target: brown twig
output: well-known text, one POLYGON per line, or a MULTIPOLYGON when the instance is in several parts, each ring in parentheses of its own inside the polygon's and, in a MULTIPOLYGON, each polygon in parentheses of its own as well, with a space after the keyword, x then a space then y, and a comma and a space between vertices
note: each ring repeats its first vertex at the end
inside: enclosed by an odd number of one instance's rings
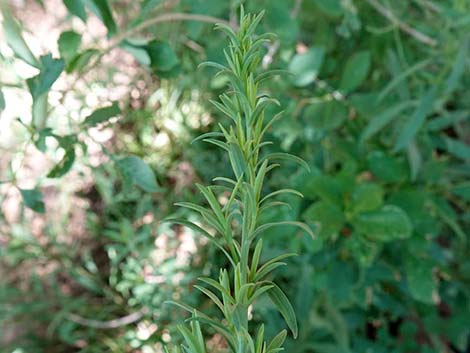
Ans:
POLYGON ((397 18, 390 10, 385 7, 379 2, 376 0, 365 0, 381 14, 402 30, 420 42, 427 45, 434 47, 438 44, 436 40, 420 32, 406 23, 397 18))
POLYGON ((131 324, 138 321, 148 312, 148 308, 143 308, 143 309, 120 318, 107 321, 102 321, 91 319, 87 319, 75 314, 71 313, 67 314, 67 319, 81 325, 98 329, 113 329, 131 324))

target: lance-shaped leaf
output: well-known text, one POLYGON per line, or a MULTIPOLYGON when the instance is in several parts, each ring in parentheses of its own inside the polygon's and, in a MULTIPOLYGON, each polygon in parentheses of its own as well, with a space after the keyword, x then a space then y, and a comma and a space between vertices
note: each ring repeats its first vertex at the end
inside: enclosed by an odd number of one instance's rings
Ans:
POLYGON ((119 107, 118 102, 114 101, 111 106, 99 108, 84 119, 83 125, 88 127, 92 127, 100 123, 106 122, 108 120, 120 114, 121 110, 119 107))
POLYGON ((18 57, 30 65, 39 68, 40 64, 39 62, 33 54, 23 38, 21 28, 18 23, 12 15, 9 9, 6 3, 1 6, 3 17, 3 22, 2 22, 5 38, 6 41, 17 57, 18 57))
POLYGON ((273 287, 268 291, 268 295, 279 311, 284 318, 295 339, 298 334, 298 329, 296 317, 294 310, 286 295, 284 293, 278 286, 273 283, 273 287))

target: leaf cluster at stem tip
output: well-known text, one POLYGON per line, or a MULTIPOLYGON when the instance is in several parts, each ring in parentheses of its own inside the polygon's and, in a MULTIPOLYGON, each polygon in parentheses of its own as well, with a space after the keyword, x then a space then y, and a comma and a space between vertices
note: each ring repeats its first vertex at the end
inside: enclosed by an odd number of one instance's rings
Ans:
POLYGON ((257 27, 263 16, 263 12, 257 15, 247 14, 241 9, 240 26, 237 32, 225 24, 217 24, 217 28, 225 33, 229 39, 228 49, 224 50, 226 65, 212 62, 207 62, 201 65, 214 67, 219 70, 218 75, 225 75, 229 82, 229 89, 219 97, 219 101, 213 101, 214 106, 231 120, 230 128, 225 128, 219 124, 220 131, 208 133, 196 138, 220 147, 228 154, 234 177, 219 177, 214 179, 230 196, 225 204, 220 204, 212 186, 196 185, 206 201, 206 206, 188 202, 181 202, 176 205, 198 212, 205 226, 180 219, 167 220, 190 228, 210 241, 224 254, 231 265, 231 269, 220 269, 219 279, 199 278, 203 285, 194 286, 207 296, 220 309, 223 319, 213 318, 183 303, 173 303, 192 314, 189 328, 181 324, 179 328, 185 343, 180 347, 175 347, 173 352, 196 353, 205 353, 206 349, 200 325, 207 324, 224 337, 230 351, 236 353, 273 353, 281 350, 287 334, 285 329, 269 341, 264 338, 264 325, 260 325, 255 336, 249 326, 250 310, 258 297, 267 294, 285 320, 295 338, 298 330, 294 311, 286 295, 272 280, 272 272, 277 268, 286 264, 282 260, 294 255, 288 252, 261 264, 260 260, 263 244, 261 235, 273 227, 285 225, 297 226, 312 236, 312 232, 305 224, 294 221, 282 221, 262 224, 259 217, 268 208, 285 206, 285 203, 273 200, 277 195, 288 193, 303 196, 293 189, 280 189, 263 196, 263 183, 268 173, 280 165, 272 162, 278 160, 289 160, 300 164, 308 169, 308 165, 298 157, 283 153, 262 154, 262 147, 272 143, 263 140, 265 133, 278 118, 278 114, 265 123, 265 109, 269 104, 280 104, 268 95, 259 93, 260 83, 280 73, 276 70, 256 73, 262 58, 263 46, 273 38, 272 34, 254 34, 257 27), (216 234, 209 233, 204 227, 213 229, 216 234))

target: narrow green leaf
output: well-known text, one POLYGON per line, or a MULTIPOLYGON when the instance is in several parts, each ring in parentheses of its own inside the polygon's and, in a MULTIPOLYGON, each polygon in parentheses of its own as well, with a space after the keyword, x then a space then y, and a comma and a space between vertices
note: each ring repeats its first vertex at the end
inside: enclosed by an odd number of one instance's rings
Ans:
POLYGON ((1 6, 3 17, 3 22, 2 22, 4 33, 5 39, 7 43, 13 51, 15 55, 30 65, 40 69, 40 63, 33 54, 23 38, 22 35, 21 27, 11 13, 6 3, 1 6))
POLYGON ((5 108, 6 107, 5 98, 2 90, 0 88, 0 112, 2 112, 5 108))
POLYGON ((288 153, 284 153, 280 152, 281 153, 271 153, 265 156, 260 162, 262 162, 266 159, 273 160, 284 160, 293 162, 303 167, 306 171, 310 172, 310 168, 307 162, 306 162, 301 158, 294 155, 288 153))
POLYGON ((298 328, 295 314, 294 310, 287 297, 279 287, 273 283, 273 287, 267 292, 270 298, 286 321, 286 322, 292 333, 295 339, 298 333, 298 328))
POLYGON ((83 125, 88 127, 92 127, 104 122, 117 115, 121 113, 118 102, 114 101, 111 106, 100 108, 96 110, 84 119, 83 125))
POLYGON ((404 149, 409 145, 416 135, 424 123, 426 118, 433 109, 434 105, 434 101, 436 97, 436 88, 432 88, 422 97, 418 106, 413 114, 407 121, 403 127, 395 143, 394 149, 395 153, 404 149))
POLYGON ((66 174, 71 168, 75 160, 75 149, 73 145, 65 150, 65 152, 64 156, 59 163, 52 168, 47 175, 48 178, 59 178, 66 174))
POLYGON ((79 18, 84 22, 88 21, 87 20, 87 14, 85 8, 84 0, 63 0, 63 2, 66 7, 71 14, 79 18))
POLYGON ((258 227, 253 234, 251 238, 254 239, 260 234, 269 229, 274 227, 281 226, 295 226, 302 229, 307 233, 313 238, 315 237, 314 233, 312 231, 308 226, 303 223, 295 221, 280 221, 278 222, 266 223, 258 227))
POLYGON ((466 61, 470 55, 469 46, 469 41, 466 37, 460 46, 458 53, 451 72, 446 82, 444 93, 447 95, 452 93, 456 89, 461 78, 465 70, 465 66, 467 65, 466 61))
POLYGON ((413 102, 407 101, 409 102, 400 102, 396 104, 375 116, 370 120, 367 126, 364 130, 361 136, 361 140, 366 140, 370 138, 390 123, 394 118, 407 109, 413 106, 413 102))
POLYGON ((88 5, 92 12, 94 12, 97 17, 101 19, 108 31, 108 36, 113 36, 117 31, 117 27, 115 22, 113 16, 110 5, 109 6, 108 0, 86 0, 87 5, 88 5))

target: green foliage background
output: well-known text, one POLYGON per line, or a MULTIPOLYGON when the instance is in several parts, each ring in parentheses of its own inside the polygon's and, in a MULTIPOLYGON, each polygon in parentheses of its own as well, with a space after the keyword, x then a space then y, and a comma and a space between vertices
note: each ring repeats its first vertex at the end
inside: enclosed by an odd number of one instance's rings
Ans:
MULTIPOLYGON (((11 223, 2 212, 0 232, 0 332, 6 333, 0 344, 4 352, 160 352, 162 345, 179 343, 175 328, 186 316, 180 309, 163 304, 167 300, 183 298, 191 305, 216 311, 212 304, 191 288, 197 276, 217 274, 226 261, 213 255, 217 250, 186 230, 159 222, 170 215, 197 221, 197 215, 174 207, 174 201, 202 202, 193 185, 197 180, 207 185, 212 178, 231 173, 227 158, 210 144, 190 143, 193 138, 229 122, 207 102, 223 92, 227 81, 209 68, 196 68, 204 60, 224 63, 225 38, 212 30, 214 21, 224 20, 235 25, 240 1, 211 0, 141 1, 65 0, 57 4, 68 12, 57 24, 61 31, 55 55, 28 48, 35 29, 21 17, 21 9, 3 4, 3 36, 11 51, 1 50, 1 69, 11 81, 1 82, 0 108, 8 110, 10 91, 23 91, 31 101, 31 117, 20 116, 6 127, 15 132, 18 143, 13 149, 3 145, 0 174, 3 213, 13 192, 23 201, 19 220, 11 223), (22 168, 32 150, 54 162, 34 178, 34 184, 26 183, 22 168), (118 99, 111 94, 122 71, 129 78, 125 91, 118 99), (20 61, 39 69, 26 80, 14 71, 20 61), (109 92, 93 107, 85 97, 98 86, 109 92), (85 212, 78 225, 85 235, 79 238, 69 227, 79 208, 85 212), (113 137, 105 142, 96 141, 94 131, 110 130, 113 137), (194 239, 197 250, 181 249, 185 239, 194 239), (32 219, 46 222, 39 236, 34 230, 32 219), (124 54, 133 59, 130 66, 115 64, 124 54), (67 104, 70 95, 80 102, 80 108, 67 104), (50 208, 56 199, 69 206, 50 208), (107 29, 96 34, 90 23, 107 29), (81 208, 77 200, 87 201, 81 208)), ((313 240, 288 227, 272 230, 265 239, 266 258, 295 250, 299 255, 277 272, 277 280, 293 303, 299 326, 299 337, 286 343, 287 352, 466 352, 470 331, 470 47, 470 2, 466 0, 312 0, 296 1, 255 0, 243 2, 248 12, 267 11, 258 33, 274 32, 278 39, 265 50, 264 67, 291 71, 262 87, 281 102, 279 110, 269 110, 269 118, 284 109, 283 118, 268 132, 277 147, 268 152, 288 152, 303 158, 313 171, 309 172, 288 162, 269 179, 266 191, 287 187, 299 190, 305 198, 279 197, 291 207, 268 214, 265 221, 301 219, 310 225, 317 237, 313 240)), ((267 337, 285 326, 272 304, 261 302, 252 320, 265 323, 267 337)), ((224 351, 224 346, 209 329, 210 352, 224 351)), ((50 4, 45 0, 41 4, 27 3, 47 18, 50 4)))

